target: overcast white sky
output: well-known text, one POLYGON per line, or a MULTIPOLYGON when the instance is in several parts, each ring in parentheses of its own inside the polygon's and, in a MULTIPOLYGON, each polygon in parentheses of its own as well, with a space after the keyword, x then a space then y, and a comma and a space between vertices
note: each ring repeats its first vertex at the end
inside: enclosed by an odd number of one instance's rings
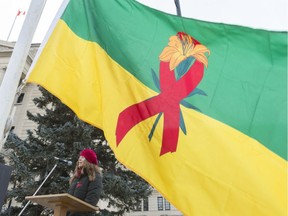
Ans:
MULTIPOLYGON (((236 0, 180 0, 182 16, 195 18, 197 19, 215 22, 221 22, 248 26, 258 28, 262 28, 270 30, 275 30, 288 31, 288 0, 236 0)), ((20 10, 28 12, 31 0, 0 0, 0 40, 7 40, 10 30, 12 29, 9 39, 9 41, 16 41, 18 37, 26 15, 17 16, 12 30, 13 22, 19 9, 20 10)), ((45 35, 56 13, 62 2, 62 0, 47 0, 43 13, 34 36, 33 42, 41 42, 45 35)), ((176 14, 176 10, 174 0, 137 0, 140 2, 152 7, 169 13, 176 14)))

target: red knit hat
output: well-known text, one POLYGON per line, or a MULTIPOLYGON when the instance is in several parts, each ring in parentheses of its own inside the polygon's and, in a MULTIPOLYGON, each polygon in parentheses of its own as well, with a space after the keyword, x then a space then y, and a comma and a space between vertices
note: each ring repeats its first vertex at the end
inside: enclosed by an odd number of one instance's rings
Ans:
POLYGON ((91 149, 85 149, 81 151, 80 156, 86 157, 84 158, 89 162, 97 165, 98 163, 97 156, 95 152, 91 149))

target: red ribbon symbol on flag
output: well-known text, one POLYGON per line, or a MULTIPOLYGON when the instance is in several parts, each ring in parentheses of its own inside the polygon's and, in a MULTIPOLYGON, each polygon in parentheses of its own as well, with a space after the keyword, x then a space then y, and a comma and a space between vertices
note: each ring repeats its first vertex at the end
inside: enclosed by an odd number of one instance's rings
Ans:
POLYGON ((160 59, 159 79, 160 93, 156 96, 132 105, 128 107, 119 114, 116 130, 116 144, 118 146, 127 133, 136 125, 142 121, 157 114, 163 114, 164 118, 163 127, 163 132, 162 145, 160 155, 162 155, 168 152, 176 152, 179 134, 180 120, 180 102, 188 96, 195 89, 202 79, 204 74, 204 65, 208 66, 208 60, 204 53, 210 53, 210 51, 203 45, 189 35, 183 32, 178 32, 176 36, 171 36, 167 47, 165 47, 159 57, 160 59), (191 57, 195 60, 192 66, 187 71, 183 70, 180 77, 178 72, 174 71, 177 66, 182 62, 186 61, 191 57), (176 75, 181 78, 176 79, 176 75))
POLYGON ((175 152, 177 147, 179 133, 180 115, 180 101, 189 95, 196 87, 200 82, 204 73, 204 65, 200 62, 196 60, 185 75, 177 81, 173 72, 169 68, 169 62, 160 62, 160 85, 161 91, 159 95, 136 104, 134 104, 122 111, 119 116, 116 131, 116 143, 119 145, 124 136, 136 125, 142 121, 157 114, 162 112, 164 115, 164 124, 162 144, 160 155, 162 155, 168 152, 175 152))

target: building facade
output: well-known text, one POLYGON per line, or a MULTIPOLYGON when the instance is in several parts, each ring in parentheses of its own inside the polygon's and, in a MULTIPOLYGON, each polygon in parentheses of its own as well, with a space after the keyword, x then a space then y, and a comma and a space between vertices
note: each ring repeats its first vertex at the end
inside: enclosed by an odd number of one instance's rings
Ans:
MULTIPOLYGON (((26 113, 28 110, 33 113, 39 112, 33 102, 33 98, 38 97, 40 93, 37 86, 33 84, 28 84, 23 87, 21 91, 17 92, 17 93, 14 99, 14 105, 13 109, 15 110, 13 118, 12 128, 17 135, 21 138, 25 138, 27 129, 31 129, 35 126, 33 122, 28 120, 26 113)), ((14 48, 14 43, 3 41, 0 40, 0 86, 1 84, 5 73, 14 48)), ((29 69, 32 63, 40 44, 32 44, 29 53, 26 60, 19 85, 26 76, 29 69)), ((12 114, 12 109, 11 112, 12 114)))
POLYGON ((146 199, 142 200, 141 205, 133 212, 127 213, 127 216, 181 216, 182 214, 171 204, 158 192, 154 189, 151 195, 151 196, 146 199))
MULTIPOLYGON (((29 120, 27 116, 28 109, 32 113, 37 113, 39 111, 33 102, 33 98, 39 97, 41 94, 36 84, 25 84, 17 94, 14 99, 14 108, 15 112, 10 113, 14 113, 12 126, 11 129, 16 134, 22 139, 26 137, 26 132, 28 129, 32 129, 36 127, 35 123, 29 120)), ((182 214, 172 205, 158 192, 154 189, 150 197, 142 201, 141 203, 135 211, 127 213, 126 216, 181 216, 182 214)), ((10 42, 0 40, 0 86, 4 76, 10 59, 12 54, 13 50, 15 44, 10 42)), ((40 44, 32 44, 28 55, 26 60, 19 85, 21 87, 21 82, 26 76, 31 66, 40 44)), ((100 208, 106 208, 106 203, 101 201, 98 203, 100 208)), ((0 149, 0 153, 4 155, 6 154, 4 150, 0 149)))

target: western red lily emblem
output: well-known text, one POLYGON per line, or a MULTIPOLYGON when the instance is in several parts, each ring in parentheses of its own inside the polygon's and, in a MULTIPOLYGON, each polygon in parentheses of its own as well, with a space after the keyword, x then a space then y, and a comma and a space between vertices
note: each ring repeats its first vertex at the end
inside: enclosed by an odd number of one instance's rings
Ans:
POLYGON ((119 114, 116 131, 116 142, 118 146, 127 133, 136 125, 142 121, 148 118, 158 114, 158 115, 149 135, 149 140, 151 140, 158 122, 162 115, 164 117, 162 145, 160 155, 162 155, 168 152, 176 152, 179 133, 179 126, 186 135, 186 129, 180 107, 180 104, 187 107, 200 111, 199 109, 188 102, 184 99, 197 94, 206 95, 204 91, 196 88, 202 79, 204 74, 204 65, 208 67, 208 60, 205 54, 206 53, 210 54, 210 51, 203 45, 186 33, 180 32, 175 36, 171 36, 167 47, 165 47, 159 57, 160 58, 159 79, 155 72, 152 70, 152 74, 154 81, 160 92, 157 96, 148 99, 130 106, 125 109, 119 114))

